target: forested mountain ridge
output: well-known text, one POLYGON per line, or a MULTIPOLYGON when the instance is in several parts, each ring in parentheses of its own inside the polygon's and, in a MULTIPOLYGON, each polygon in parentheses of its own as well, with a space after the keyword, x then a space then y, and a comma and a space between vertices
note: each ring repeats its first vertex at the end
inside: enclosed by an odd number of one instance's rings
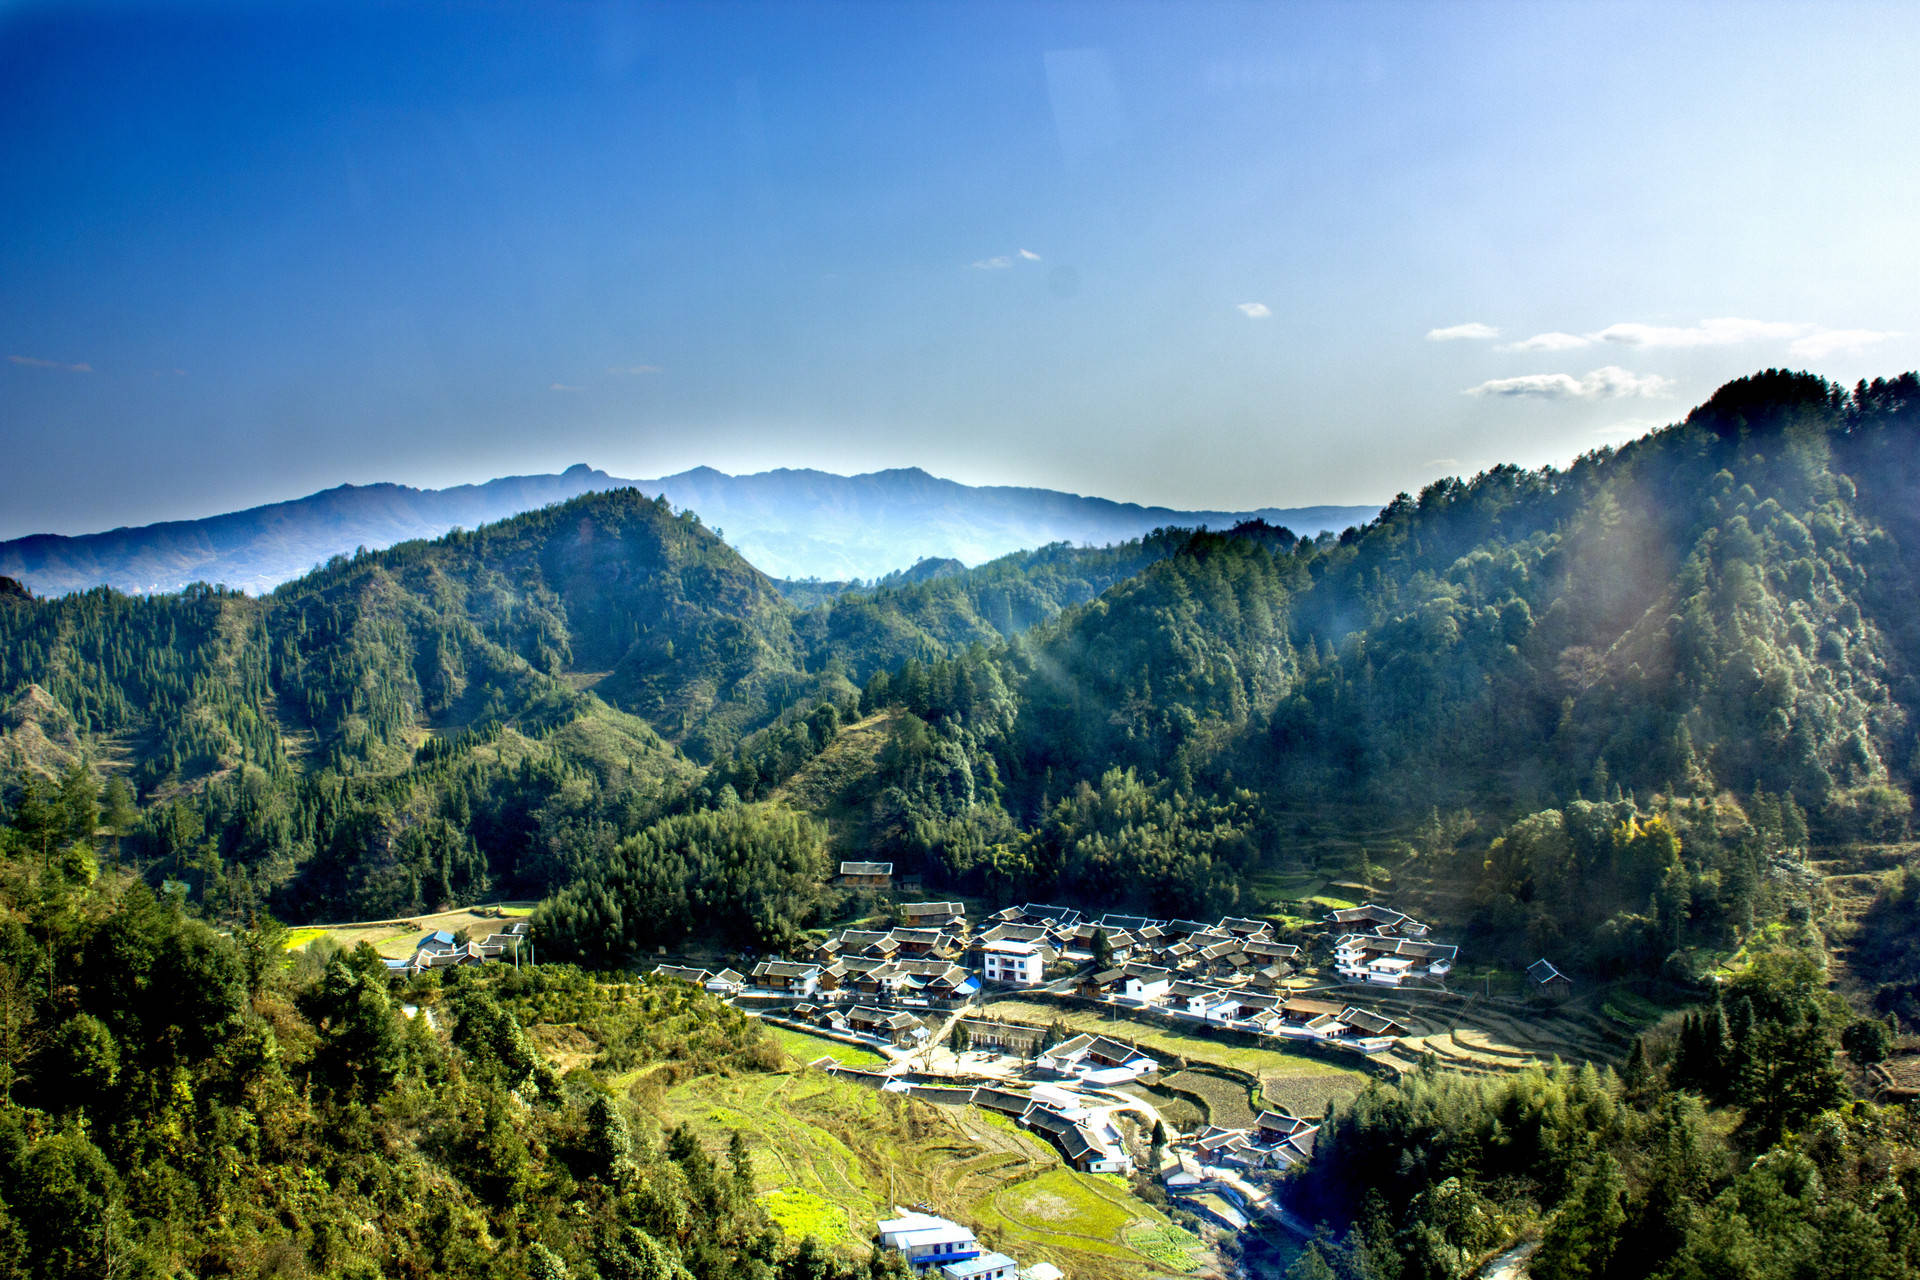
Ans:
MULTIPOLYGON (((1844 391, 1809 376, 1770 372, 1730 384, 1678 425, 1558 471, 1504 467, 1400 497, 1366 527, 1306 541, 1257 521, 1221 533, 1170 530, 1100 551, 1051 546, 962 572, 919 573, 801 610, 693 515, 632 491, 592 495, 478 530, 337 561, 261 601, 208 588, 137 600, 108 592, 0 604, 0 695, 13 702, 35 685, 97 756, 118 753, 150 805, 128 847, 156 869, 202 866, 205 885, 273 897, 282 910, 391 912, 505 886, 537 894, 580 880, 588 897, 614 849, 670 815, 746 804, 726 822, 758 823, 765 801, 852 718, 896 708, 858 828, 875 848, 951 886, 1040 893, 1057 889, 1188 910, 1234 905, 1249 875, 1333 805, 1406 829, 1438 810, 1475 809, 1483 844, 1508 823, 1548 811, 1577 848, 1575 804, 1627 805, 1602 828, 1666 798, 1684 828, 1694 798, 1762 794, 1820 841, 1899 831, 1909 809, 1920 632, 1909 612, 1916 404, 1912 376, 1844 391)), ((1696 924, 1745 918, 1741 886, 1760 874, 1741 819, 1724 815, 1713 833, 1685 831, 1696 924)), ((1519 911, 1532 938, 1578 925, 1511 864, 1511 844, 1470 872, 1492 913, 1519 911)), ((1651 864, 1613 888, 1592 884, 1634 937, 1607 954, 1643 957, 1659 928, 1642 911, 1651 864)), ((807 906, 787 899, 763 924, 773 933, 804 922, 807 906)))
POLYGON ((589 495, 475 531, 338 560, 262 600, 202 586, 169 597, 0 595, 0 749, 9 768, 0 827, 0 1257, 48 1276, 103 1256, 261 1270, 260 1243, 285 1227, 325 1274, 432 1273, 479 1257, 467 1239, 551 1276, 563 1257, 583 1274, 853 1280, 842 1265, 790 1252, 687 1139, 636 1146, 591 1076, 554 1081, 523 1035, 533 1013, 618 1027, 641 1063, 697 1028, 701 1069, 758 1070, 767 1053, 727 1012, 653 986, 602 989, 558 967, 450 987, 443 1033, 399 1020, 370 955, 280 978, 271 919, 383 918, 507 891, 544 899, 532 922, 543 956, 621 970, 663 945, 793 948, 850 905, 828 882, 833 856, 855 850, 925 875, 929 889, 1197 914, 1248 909, 1298 923, 1260 884, 1276 868, 1315 870, 1334 833, 1363 850, 1318 871, 1440 887, 1444 928, 1480 966, 1551 956, 1587 989, 1655 991, 1686 1015, 1635 1044, 1619 1076, 1601 1066, 1475 1079, 1420 1068, 1329 1116, 1297 1204, 1330 1226, 1297 1274, 1375 1280, 1471 1275, 1520 1232, 1539 1235, 1538 1279, 1813 1275, 1837 1257, 1864 1276, 1911 1274, 1920 1165, 1911 1114, 1852 1100, 1862 1067, 1920 1026, 1915 873, 1892 874, 1871 907, 1873 1017, 1827 990, 1838 920, 1816 870, 1896 865, 1907 851, 1919 700, 1920 376, 1842 388, 1773 370, 1725 386, 1679 424, 1559 470, 1502 468, 1400 497, 1364 528, 1308 540, 1259 521, 1216 532, 1164 530, 1101 551, 1050 546, 957 573, 944 566, 800 607, 692 514, 631 490, 589 495), (339 1221, 407 1223, 379 1261, 339 1221), (181 1187, 224 1199, 231 1213, 197 1217, 181 1187), (287 1166, 325 1170, 325 1184, 275 1182, 287 1166))
POLYGON ((0 541, 0 573, 20 579, 41 595, 59 595, 106 585, 131 593, 172 592, 202 581, 262 595, 338 555, 439 537, 457 528, 473 528, 586 494, 631 487, 699 512, 708 524, 731 530, 734 545, 764 570, 796 578, 873 579, 900 572, 922 557, 981 562, 1042 544, 1104 545, 1138 537, 1158 527, 1207 525, 1219 529, 1247 519, 1266 519, 1310 534, 1370 519, 1377 506, 1326 506, 1234 512, 1173 510, 1034 488, 968 486, 911 468, 849 476, 799 469, 733 476, 705 467, 651 480, 626 480, 578 463, 559 474, 516 476, 431 491, 397 484, 343 485, 304 497, 219 515, 74 536, 37 534, 0 541))

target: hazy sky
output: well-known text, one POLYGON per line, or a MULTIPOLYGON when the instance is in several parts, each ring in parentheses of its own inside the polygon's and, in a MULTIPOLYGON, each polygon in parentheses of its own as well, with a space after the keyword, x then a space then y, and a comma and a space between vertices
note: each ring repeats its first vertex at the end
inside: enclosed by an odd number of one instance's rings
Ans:
POLYGON ((1920 367, 1920 7, 1590 4, 600 5, 476 5, 0 5, 0 537, 207 514, 354 480, 440 485, 587 462, 618 474, 915 465, 971 483, 1027 483, 1188 508, 1372 501, 1499 461, 1553 462, 1675 419, 1727 377, 1776 364, 1847 380, 1920 367))

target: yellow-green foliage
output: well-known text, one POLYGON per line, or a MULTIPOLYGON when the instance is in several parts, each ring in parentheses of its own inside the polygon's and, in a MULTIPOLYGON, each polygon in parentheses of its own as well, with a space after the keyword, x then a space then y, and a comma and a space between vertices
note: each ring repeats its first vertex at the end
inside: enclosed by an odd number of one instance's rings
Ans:
POLYGON ((812 1237, 827 1245, 834 1246, 854 1243, 845 1212, 833 1202, 801 1187, 789 1185, 763 1194, 760 1198, 769 1215, 786 1235, 794 1239, 812 1237))
POLYGON ((724 1150, 736 1130, 746 1139, 760 1201, 789 1235, 812 1235, 828 1244, 866 1240, 894 1205, 924 1202, 983 1233, 983 1239, 1027 1262, 1052 1260, 1080 1280, 1145 1280, 1170 1266, 1165 1249, 1134 1247, 1129 1234, 1172 1228, 1163 1215, 1130 1195, 1123 1182, 1067 1171, 1051 1147, 992 1113, 942 1107, 887 1094, 813 1070, 787 1074, 704 1075, 667 1090, 661 1104, 662 1125, 688 1124, 716 1154, 724 1150), (1050 1219, 1056 1201, 1069 1207, 1050 1219))
POLYGON ((831 1057, 842 1065, 854 1067, 876 1065, 884 1061, 881 1055, 862 1047, 782 1027, 771 1027, 767 1028, 776 1042, 801 1063, 810 1063, 823 1056, 831 1057))

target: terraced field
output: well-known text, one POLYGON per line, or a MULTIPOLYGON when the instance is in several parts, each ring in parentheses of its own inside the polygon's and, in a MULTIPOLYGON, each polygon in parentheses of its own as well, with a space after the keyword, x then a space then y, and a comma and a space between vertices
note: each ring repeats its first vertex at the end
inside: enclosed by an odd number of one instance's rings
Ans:
POLYGON ((1255 1113, 1245 1086, 1240 1080, 1202 1069, 1185 1070, 1162 1077, 1161 1084, 1163 1088, 1178 1095, 1185 1094, 1199 1098, 1205 1110, 1204 1123, 1228 1127, 1246 1127, 1251 1124, 1255 1113))
POLYGON ((983 1239, 1026 1262, 1051 1261, 1078 1280, 1146 1280, 1213 1260, 1210 1255, 1177 1267, 1167 1261, 1174 1227, 1162 1214, 1131 1196, 1124 1183, 1066 1170, 1052 1147, 996 1116, 969 1108, 938 1107, 888 1095, 816 1070, 790 1073, 700 1077, 674 1086, 664 1094, 663 1124, 687 1123, 719 1155, 736 1129, 744 1135, 753 1161, 756 1189, 777 1223, 794 1235, 812 1235, 830 1245, 859 1245, 872 1237, 877 1221, 896 1206, 923 1202, 981 1232, 983 1239))
POLYGON ((1115 1177, 1079 1174, 1062 1167, 1007 1187, 980 1208, 980 1224, 997 1247, 1026 1263, 1060 1248, 1063 1241, 1071 1241, 1075 1252, 1105 1258, 1111 1267, 1155 1275, 1196 1271, 1206 1258, 1199 1241, 1132 1196, 1123 1181, 1115 1177))

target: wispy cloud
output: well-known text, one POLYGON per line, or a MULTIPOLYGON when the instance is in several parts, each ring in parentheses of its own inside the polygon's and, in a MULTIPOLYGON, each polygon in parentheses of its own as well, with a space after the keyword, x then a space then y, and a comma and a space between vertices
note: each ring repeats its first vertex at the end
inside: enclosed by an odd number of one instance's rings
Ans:
POLYGON ((1596 340, 1592 337, 1556 331, 1551 331, 1500 346, 1496 349, 1505 352, 1533 352, 1537 351, 1558 352, 1588 347, 1596 340))
POLYGON ((1649 350, 1697 349, 1788 342, 1791 355, 1809 359, 1821 359, 1841 351, 1858 350, 1901 334, 1863 329, 1834 329, 1806 322, 1767 321, 1740 317, 1720 317, 1680 326, 1619 322, 1589 333, 1546 332, 1499 347, 1504 352, 1561 352, 1605 344, 1649 350))
POLYGON ((1816 326, 1787 322, 1773 322, 1735 317, 1707 319, 1690 326, 1661 326, 1638 323, 1619 323, 1608 326, 1591 336, 1597 341, 1641 348, 1693 348, 1738 345, 1763 341, 1779 341, 1795 338, 1814 330, 1816 326))
POLYGON ((1789 347, 1790 354, 1807 359, 1823 359, 1839 352, 1859 350, 1904 335, 1894 331, 1877 331, 1861 329, 1819 329, 1795 340, 1789 347))
POLYGON ((1272 317, 1272 311, 1267 305, 1261 302, 1254 301, 1236 304, 1236 309, 1250 319, 1265 319, 1272 317))
POLYGON ((1425 334, 1428 341, 1488 340, 1500 336, 1497 328, 1478 322, 1469 322, 1430 330, 1425 334))
POLYGON ((549 385, 549 391, 572 393, 583 390, 582 386, 566 384, 558 382, 554 382, 549 385))
POLYGON ((1657 375, 1642 375, 1614 366, 1605 366, 1579 378, 1563 373, 1534 374, 1489 380, 1466 390, 1465 394, 1481 397, 1508 398, 1532 398, 1554 400, 1579 399, 1593 400, 1632 397, 1651 397, 1666 394, 1673 385, 1670 379, 1657 375))
POLYGON ((614 376, 643 376, 657 374, 663 371, 660 366, 649 364, 640 364, 625 366, 612 366, 607 369, 608 374, 614 376))
POLYGON ((1022 247, 1014 253, 993 256, 977 260, 969 264, 969 269, 987 271, 1006 270, 1022 262, 1042 262, 1042 255, 1022 247))
POLYGON ((67 363, 35 357, 16 354, 11 354, 6 358, 12 363, 24 367, 45 369, 71 373, 93 373, 94 369, 87 363, 67 363))

